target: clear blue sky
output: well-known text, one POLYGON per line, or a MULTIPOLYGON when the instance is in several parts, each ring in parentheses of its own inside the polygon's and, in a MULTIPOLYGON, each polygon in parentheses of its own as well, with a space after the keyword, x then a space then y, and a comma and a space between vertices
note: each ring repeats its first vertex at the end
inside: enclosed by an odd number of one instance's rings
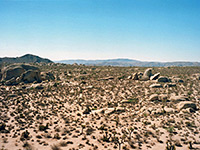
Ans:
POLYGON ((40 56, 49 58, 53 60, 72 59, 95 59, 118 58, 128 58, 140 60, 151 61, 200 61, 200 0, 0 0, 0 57, 9 56, 20 56, 27 53, 35 54, 40 56))

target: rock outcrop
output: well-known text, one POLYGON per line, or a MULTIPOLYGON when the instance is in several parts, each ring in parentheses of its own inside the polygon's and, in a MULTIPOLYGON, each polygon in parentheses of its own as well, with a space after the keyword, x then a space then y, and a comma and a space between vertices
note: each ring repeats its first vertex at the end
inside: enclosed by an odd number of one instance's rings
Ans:
POLYGON ((7 85, 15 85, 21 83, 19 82, 30 83, 36 81, 36 82, 40 82, 42 81, 41 79, 40 72, 39 68, 36 67, 28 64, 13 64, 15 65, 11 65, 2 69, 2 77, 1 81, 5 83, 7 85))

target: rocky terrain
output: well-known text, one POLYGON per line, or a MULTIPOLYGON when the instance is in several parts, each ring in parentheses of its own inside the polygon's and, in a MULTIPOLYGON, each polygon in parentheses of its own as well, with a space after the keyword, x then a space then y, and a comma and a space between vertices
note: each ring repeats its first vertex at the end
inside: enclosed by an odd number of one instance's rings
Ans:
POLYGON ((140 149, 144 150, 148 149, 153 150, 175 150, 200 149, 200 67, 156 67, 152 68, 136 67, 87 66, 81 65, 71 65, 51 63, 48 64, 38 63, 32 64, 21 64, 6 66, 2 66, 0 77, 1 82, 0 87, 0 148, 3 150, 23 149, 32 150, 42 149, 49 150, 93 150, 114 149, 119 150, 140 149))

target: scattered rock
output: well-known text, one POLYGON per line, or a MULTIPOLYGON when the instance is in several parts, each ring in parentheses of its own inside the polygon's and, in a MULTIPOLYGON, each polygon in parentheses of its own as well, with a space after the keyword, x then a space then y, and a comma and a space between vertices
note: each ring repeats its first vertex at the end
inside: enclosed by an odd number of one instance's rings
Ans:
POLYGON ((17 97, 17 95, 15 94, 10 94, 6 97, 14 98, 12 97, 17 97))
POLYGON ((125 112, 125 109, 121 107, 117 107, 115 110, 116 113, 120 113, 125 112))
POLYGON ((49 72, 41 72, 41 78, 44 82, 44 80, 52 81, 50 80, 54 81, 55 79, 55 75, 54 77, 53 73, 49 72))
POLYGON ((102 113, 100 114, 104 113, 106 115, 110 115, 114 113, 120 113, 125 112, 125 109, 121 107, 116 107, 118 108, 104 108, 97 110, 93 110, 92 113, 94 114, 95 113, 99 114, 102 113))
POLYGON ((140 81, 148 81, 149 79, 149 77, 147 76, 142 76, 140 79, 140 81))
POLYGON ((132 76, 131 75, 127 77, 129 78, 126 79, 132 79, 132 76))
POLYGON ((175 78, 174 77, 173 82, 181 83, 185 82, 181 79, 179 78, 175 78))
POLYGON ((83 112, 83 114, 89 114, 91 111, 92 110, 88 107, 87 106, 83 112))
POLYGON ((171 101, 177 102, 184 101, 188 101, 188 98, 185 96, 180 95, 178 96, 173 95, 168 99, 171 101))
POLYGON ((169 82, 169 79, 166 77, 162 76, 158 78, 158 82, 169 82))
POLYGON ((115 112, 115 109, 113 108, 107 108, 105 109, 104 110, 104 114, 109 115, 115 112))
POLYGON ((139 80, 138 73, 134 73, 132 77, 133 80, 139 80))
POLYGON ((152 88, 160 88, 164 87, 160 84, 153 84, 148 87, 152 88))
POLYGON ((151 101, 158 101, 159 99, 159 98, 158 94, 152 94, 149 99, 151 101))
POLYGON ((168 99, 168 95, 166 94, 160 94, 159 97, 160 100, 165 101, 168 99))
POLYGON ((0 82, 2 78, 2 74, 0 69, 0 82))
POLYGON ((176 83, 166 83, 164 86, 165 88, 168 87, 176 87, 176 83))
POLYGON ((157 109, 152 111, 152 114, 163 114, 164 110, 163 108, 157 108, 157 109))
POLYGON ((129 100, 122 100, 121 103, 131 103, 131 101, 129 100))
POLYGON ((177 108, 178 110, 190 108, 194 110, 197 110, 197 107, 195 103, 188 101, 185 101, 178 103, 177 108))
POLYGON ((165 112, 168 113, 174 113, 175 111, 175 109, 171 108, 165 106, 164 109, 165 112))
POLYGON ((101 80, 113 80, 115 78, 113 77, 107 77, 100 79, 101 80))
POLYGON ((161 73, 157 73, 149 78, 151 79, 149 80, 157 80, 159 78, 160 74, 161 73))

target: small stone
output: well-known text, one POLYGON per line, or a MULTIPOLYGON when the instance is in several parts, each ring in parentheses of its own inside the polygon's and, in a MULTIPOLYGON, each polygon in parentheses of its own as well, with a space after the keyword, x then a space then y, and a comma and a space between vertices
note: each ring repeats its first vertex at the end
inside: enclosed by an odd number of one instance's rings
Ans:
POLYGON ((184 101, 188 101, 188 98, 185 96, 181 96, 183 95, 176 96, 172 95, 169 99, 171 101, 177 102, 184 101))
POLYGON ((169 79, 166 77, 161 76, 161 77, 158 78, 158 82, 169 82, 169 79))
POLYGON ((165 89, 167 87, 176 87, 176 83, 168 83, 164 85, 165 89))
POLYGON ((134 73, 132 77, 133 80, 139 80, 138 74, 136 73, 134 73))
POLYGON ((190 108, 194 110, 197 110, 197 107, 195 103, 189 101, 186 101, 182 102, 178 103, 177 107, 178 109, 178 110, 190 108))
POLYGON ((158 94, 152 94, 149 99, 151 101, 155 101, 159 100, 158 94))
POLYGON ((152 88, 160 88, 164 87, 160 84, 153 84, 148 87, 152 88))

